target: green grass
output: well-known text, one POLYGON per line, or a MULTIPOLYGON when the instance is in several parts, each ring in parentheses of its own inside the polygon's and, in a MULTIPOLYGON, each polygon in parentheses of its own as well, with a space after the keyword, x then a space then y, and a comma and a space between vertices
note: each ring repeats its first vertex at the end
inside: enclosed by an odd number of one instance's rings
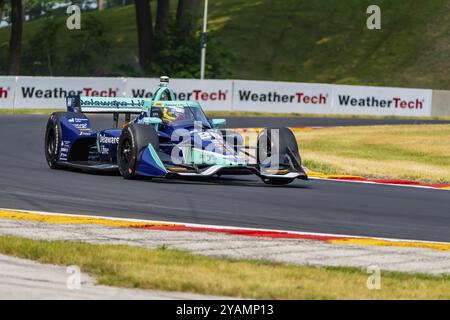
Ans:
POLYGON ((20 109, 0 109, 0 115, 5 114, 12 114, 21 115, 32 114, 49 115, 53 113, 54 112, 62 111, 66 111, 67 110, 45 109, 26 109, 22 108, 20 109))
POLYGON ((347 127, 326 128, 307 132, 300 132, 296 133, 299 143, 299 147, 306 167, 328 174, 346 174, 377 178, 394 178, 418 180, 423 182, 442 183, 450 183, 450 143, 450 125, 404 125, 400 126, 381 126, 347 127))
POLYGON ((393 273, 381 272, 381 290, 368 290, 366 286, 368 275, 364 270, 349 268, 299 266, 263 261, 235 260, 202 256, 163 247, 154 250, 120 245, 95 245, 78 242, 58 241, 40 241, 0 235, 0 253, 38 261, 44 263, 63 265, 78 265, 82 271, 95 275, 100 284, 131 288, 154 289, 247 298, 266 299, 450 299, 450 279, 449 275, 431 276, 420 274, 393 273))
MULTIPOLYGON (((449 0, 380 0, 376 2, 382 9, 382 30, 371 31, 366 28, 366 8, 374 2, 370 0, 352 0, 340 1, 318 0, 314 1, 300 0, 211 0, 209 11, 209 28, 216 31, 221 43, 235 55, 230 67, 232 78, 375 85, 407 87, 419 87, 439 89, 450 89, 450 78, 447 73, 450 68, 450 49, 448 45, 450 36, 450 17, 448 13, 450 6, 449 0)), ((95 13, 108 27, 108 38, 114 48, 109 54, 105 65, 115 65, 113 75, 133 75, 136 71, 137 46, 134 7, 129 6, 109 9, 103 12, 85 13, 83 17, 95 13)), ((24 47, 42 24, 42 20, 25 23, 24 34, 24 47)), ((62 29, 58 36, 62 41, 57 54, 65 54, 77 46, 65 41, 71 31, 62 29)), ((9 34, 9 28, 2 28, 0 32, 0 57, 6 58, 9 34)), ((65 17, 59 17, 60 24, 65 24, 65 17)))
POLYGON ((213 8, 221 8, 218 12, 213 10, 211 15, 219 17, 227 15, 229 19, 219 29, 225 43, 230 44, 239 55, 233 68, 233 76, 240 78, 337 83, 383 85, 406 87, 418 87, 449 88, 450 82, 447 71, 450 67, 449 27, 450 17, 447 13, 450 5, 447 0, 402 0, 396 1, 382 0, 377 2, 382 11, 382 30, 372 31, 366 29, 366 8, 374 1, 364 0, 330 1, 326 0, 309 1, 287 0, 245 1, 245 7, 240 0, 224 0, 213 2, 213 8))

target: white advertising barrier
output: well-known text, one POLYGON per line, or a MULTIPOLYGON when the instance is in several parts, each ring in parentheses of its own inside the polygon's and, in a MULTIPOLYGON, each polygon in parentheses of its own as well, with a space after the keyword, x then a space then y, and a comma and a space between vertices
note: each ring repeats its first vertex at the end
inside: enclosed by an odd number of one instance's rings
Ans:
POLYGON ((332 86, 325 84, 294 83, 284 82, 252 81, 240 80, 234 80, 233 105, 233 110, 240 111, 268 112, 305 113, 310 113, 327 114, 331 113, 332 93, 332 86))
MULTIPOLYGON (((177 100, 185 100, 198 101, 204 110, 230 110, 232 102, 232 80, 208 80, 186 79, 171 79, 169 85, 174 91, 177 100)), ((126 78, 126 88, 125 96, 131 98, 151 98, 159 84, 159 79, 137 78, 126 78)))
POLYGON ((0 77, 0 109, 13 109, 14 101, 14 97, 16 82, 16 77, 2 77, 4 76, 0 77))
POLYGON ((104 78, 60 77, 18 77, 15 93, 15 108, 39 108, 60 109, 65 108, 65 98, 69 95, 76 95, 100 97, 122 97, 125 89, 125 82, 123 78, 104 78))
MULTIPOLYGON (((198 101, 205 110, 225 110, 267 112, 305 113, 322 114, 387 115, 406 116, 430 116, 432 112, 432 90, 360 86, 279 82, 235 80, 208 80, 186 79, 171 79, 170 85, 174 90, 178 100, 191 100, 198 101)), ((111 97, 150 98, 159 84, 159 79, 139 78, 100 78, 54 77, 6 77, 0 77, 0 108, 50 108, 61 109, 65 107, 65 98, 69 95, 78 94, 86 96, 111 97)))
POLYGON ((422 89, 389 88, 385 87, 352 86, 345 85, 333 85, 333 91, 332 114, 339 114, 366 115, 378 115, 383 116, 387 115, 404 116, 430 116, 432 105, 432 90, 422 89))

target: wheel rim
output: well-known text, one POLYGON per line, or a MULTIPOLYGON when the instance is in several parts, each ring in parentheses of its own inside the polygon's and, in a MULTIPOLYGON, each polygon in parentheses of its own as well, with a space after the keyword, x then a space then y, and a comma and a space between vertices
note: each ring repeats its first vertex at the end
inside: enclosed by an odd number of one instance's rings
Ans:
POLYGON ((269 135, 265 134, 260 136, 258 143, 258 154, 257 154, 259 162, 263 162, 267 159, 271 157, 272 153, 272 145, 271 140, 269 135))
POLYGON ((131 146, 130 141, 128 138, 124 140, 123 145, 121 151, 121 160, 122 164, 128 167, 131 161, 131 146))
POLYGON ((54 156, 54 153, 56 149, 56 142, 55 135, 53 130, 52 129, 49 133, 47 140, 47 151, 49 155, 50 156, 54 156))

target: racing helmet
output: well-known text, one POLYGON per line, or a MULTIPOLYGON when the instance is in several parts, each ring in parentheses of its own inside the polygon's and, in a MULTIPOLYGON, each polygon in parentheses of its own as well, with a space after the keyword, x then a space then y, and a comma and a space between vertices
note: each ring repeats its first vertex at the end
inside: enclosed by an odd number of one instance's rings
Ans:
POLYGON ((162 107, 162 114, 161 118, 164 123, 172 123, 175 121, 184 120, 185 116, 184 115, 184 109, 179 107, 162 107))

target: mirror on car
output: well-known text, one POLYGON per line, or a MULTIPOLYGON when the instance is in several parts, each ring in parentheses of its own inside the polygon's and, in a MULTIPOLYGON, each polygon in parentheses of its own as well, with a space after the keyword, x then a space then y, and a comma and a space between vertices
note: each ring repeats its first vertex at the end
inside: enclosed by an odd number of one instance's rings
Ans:
POLYGON ((212 122, 213 126, 217 127, 224 126, 226 123, 226 119, 211 119, 211 124, 212 122))

